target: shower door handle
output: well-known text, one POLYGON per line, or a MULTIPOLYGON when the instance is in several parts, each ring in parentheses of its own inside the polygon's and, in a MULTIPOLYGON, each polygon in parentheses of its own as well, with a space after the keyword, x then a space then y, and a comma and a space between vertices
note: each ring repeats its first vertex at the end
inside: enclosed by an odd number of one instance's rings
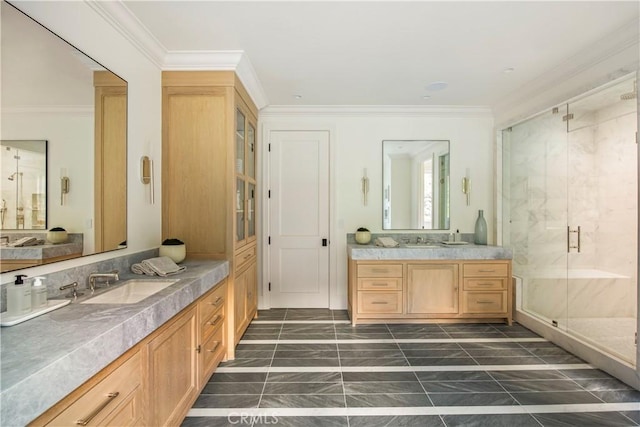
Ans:
POLYGON ((569 254, 571 249, 576 249, 579 254, 581 251, 581 226, 578 226, 576 230, 571 230, 570 226, 567 226, 567 251, 569 254), (571 233, 576 233, 577 235, 577 245, 572 245, 571 242, 571 233))

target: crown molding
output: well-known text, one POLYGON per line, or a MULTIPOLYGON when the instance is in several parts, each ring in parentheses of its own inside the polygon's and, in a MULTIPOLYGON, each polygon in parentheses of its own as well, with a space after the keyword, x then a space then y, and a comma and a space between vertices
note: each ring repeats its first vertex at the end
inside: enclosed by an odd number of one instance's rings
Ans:
POLYGON ((257 74, 250 61, 247 55, 243 53, 242 57, 241 57, 236 69, 236 73, 255 103, 258 110, 261 110, 269 104, 267 96, 257 74))
POLYGON ((140 21, 121 0, 111 1, 84 0, 84 1, 130 42, 144 55, 162 70, 234 70, 259 110, 268 104, 266 95, 255 71, 244 51, 169 51, 140 21))
POLYGON ((215 70, 234 70, 259 110, 268 105, 268 100, 256 73, 247 56, 243 51, 238 51, 171 51, 166 54, 162 69, 171 71, 186 70, 202 70, 206 71, 215 70))
POLYGON ((166 71, 203 70, 235 70, 243 55, 243 51, 168 51, 164 58, 162 69, 166 71))
POLYGON ((162 67, 167 50, 124 4, 120 0, 114 1, 85 0, 85 3, 100 15, 104 19, 126 39, 139 51, 153 63, 162 69, 162 67))
POLYGON ((13 114, 17 115, 22 114, 57 114, 70 115, 68 114, 77 115, 94 115, 94 107, 85 105, 28 105, 26 106, 19 106, 2 108, 1 113, 3 115, 13 114))
POLYGON ((281 105, 274 106, 269 106, 260 111, 260 117, 295 116, 338 116, 342 117, 349 116, 354 117, 379 116, 426 117, 440 117, 444 118, 448 117, 487 118, 493 118, 491 107, 485 106, 382 106, 376 105, 372 106, 364 105, 342 106, 337 105, 311 106, 281 105))

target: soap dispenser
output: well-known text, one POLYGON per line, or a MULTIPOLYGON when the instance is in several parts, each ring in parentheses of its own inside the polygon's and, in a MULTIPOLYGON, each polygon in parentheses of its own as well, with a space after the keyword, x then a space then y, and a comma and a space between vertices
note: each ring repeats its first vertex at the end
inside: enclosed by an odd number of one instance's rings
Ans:
POLYGON ((11 316, 19 316, 27 314, 31 311, 31 286, 25 285, 22 278, 28 276, 21 274, 15 276, 16 278, 15 283, 7 288, 7 314, 11 316))
POLYGON ((34 309, 42 308, 47 306, 47 289, 43 282, 45 278, 43 277, 35 277, 33 285, 31 291, 31 308, 34 309))

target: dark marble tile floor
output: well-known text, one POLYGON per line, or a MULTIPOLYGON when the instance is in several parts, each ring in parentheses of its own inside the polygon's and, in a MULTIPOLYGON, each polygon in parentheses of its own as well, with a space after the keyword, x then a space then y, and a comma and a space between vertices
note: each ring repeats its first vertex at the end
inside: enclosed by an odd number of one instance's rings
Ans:
POLYGON ((182 425, 186 427, 201 426, 293 426, 297 427, 458 426, 516 427, 521 426, 640 426, 640 392, 583 361, 518 324, 390 324, 350 326, 346 312, 321 309, 273 309, 260 312, 257 320, 250 325, 237 348, 235 360, 222 363, 209 381, 182 425))

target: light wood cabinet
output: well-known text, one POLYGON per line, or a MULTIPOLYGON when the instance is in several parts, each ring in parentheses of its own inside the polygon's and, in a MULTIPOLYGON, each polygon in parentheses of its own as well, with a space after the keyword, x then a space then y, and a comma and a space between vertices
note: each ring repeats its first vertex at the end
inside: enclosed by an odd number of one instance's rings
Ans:
POLYGON ((143 417, 142 356, 137 349, 120 358, 118 362, 111 365, 93 378, 84 385, 82 390, 77 390, 71 394, 60 404, 56 405, 31 425, 64 426, 74 426, 79 424, 93 426, 139 426, 144 425, 143 417))
POLYGON ((179 425, 219 363, 224 357, 228 345, 226 323, 228 283, 226 280, 207 293, 156 332, 146 347, 148 371, 147 391, 149 412, 148 423, 155 426, 179 425))
POLYGON ((127 181, 127 82, 108 71, 95 71, 94 75, 95 99, 94 153, 95 225, 95 252, 102 252, 116 249, 127 240, 126 211, 127 181))
POLYGON ((352 323, 399 322, 501 321, 512 322, 511 260, 404 260, 398 261, 358 260, 348 259, 348 309, 352 323))
POLYGON ((215 370, 217 366, 224 358, 228 344, 226 337, 228 332, 225 327, 227 315, 227 284, 225 283, 218 286, 203 296, 198 304, 199 330, 198 334, 199 342, 197 347, 198 357, 198 378, 199 388, 202 389, 215 370))
POLYGON ((468 262, 463 265, 462 311, 464 315, 475 317, 480 316, 506 316, 511 325, 512 314, 511 263, 500 263, 489 261, 478 261, 476 262, 468 262))
POLYGON ((357 295, 355 299, 357 305, 356 309, 360 316, 364 318, 375 318, 381 315, 392 317, 402 315, 403 293, 402 286, 403 266, 399 263, 388 263, 378 262, 376 263, 358 263, 354 270, 357 277, 356 281, 357 285, 354 291, 357 295))
MULTIPOLYGON (((257 276, 256 247, 257 178, 256 174, 257 130, 257 108, 233 71, 169 71, 162 73, 163 97, 163 171, 162 178, 163 200, 162 222, 163 238, 178 238, 184 240, 189 258, 225 259, 230 261, 229 288, 227 298, 232 305, 243 305, 227 312, 228 326, 227 332, 230 342, 237 342, 247 326, 246 316, 255 312, 251 302, 247 304, 247 295, 253 301, 257 291, 253 287, 257 276), (237 278, 236 274, 243 274, 248 269, 254 269, 246 278, 237 278)), ((229 345, 225 353, 230 360, 234 357, 234 345, 229 345)))
POLYGON ((179 425, 219 363, 224 357, 227 343, 227 283, 226 279, 159 328, 123 355, 32 422, 30 426, 75 426, 78 420, 85 420, 91 426, 132 426, 143 425, 152 426, 179 425))
POLYGON ((428 264, 407 264, 407 291, 406 314, 411 315, 415 314, 426 315, 457 314, 459 305, 458 282, 458 273, 459 267, 458 263, 428 264))
POLYGON ((255 254, 255 245, 239 253, 236 257, 236 267, 234 296, 235 302, 234 306, 235 312, 235 344, 238 343, 251 321, 255 317, 257 310, 257 268, 255 254))
POLYGON ((197 326, 197 310, 194 306, 174 320, 151 340, 146 348, 149 377, 147 385, 148 389, 149 424, 154 426, 179 425, 199 392, 197 374, 197 354, 196 350, 198 345, 197 326))

